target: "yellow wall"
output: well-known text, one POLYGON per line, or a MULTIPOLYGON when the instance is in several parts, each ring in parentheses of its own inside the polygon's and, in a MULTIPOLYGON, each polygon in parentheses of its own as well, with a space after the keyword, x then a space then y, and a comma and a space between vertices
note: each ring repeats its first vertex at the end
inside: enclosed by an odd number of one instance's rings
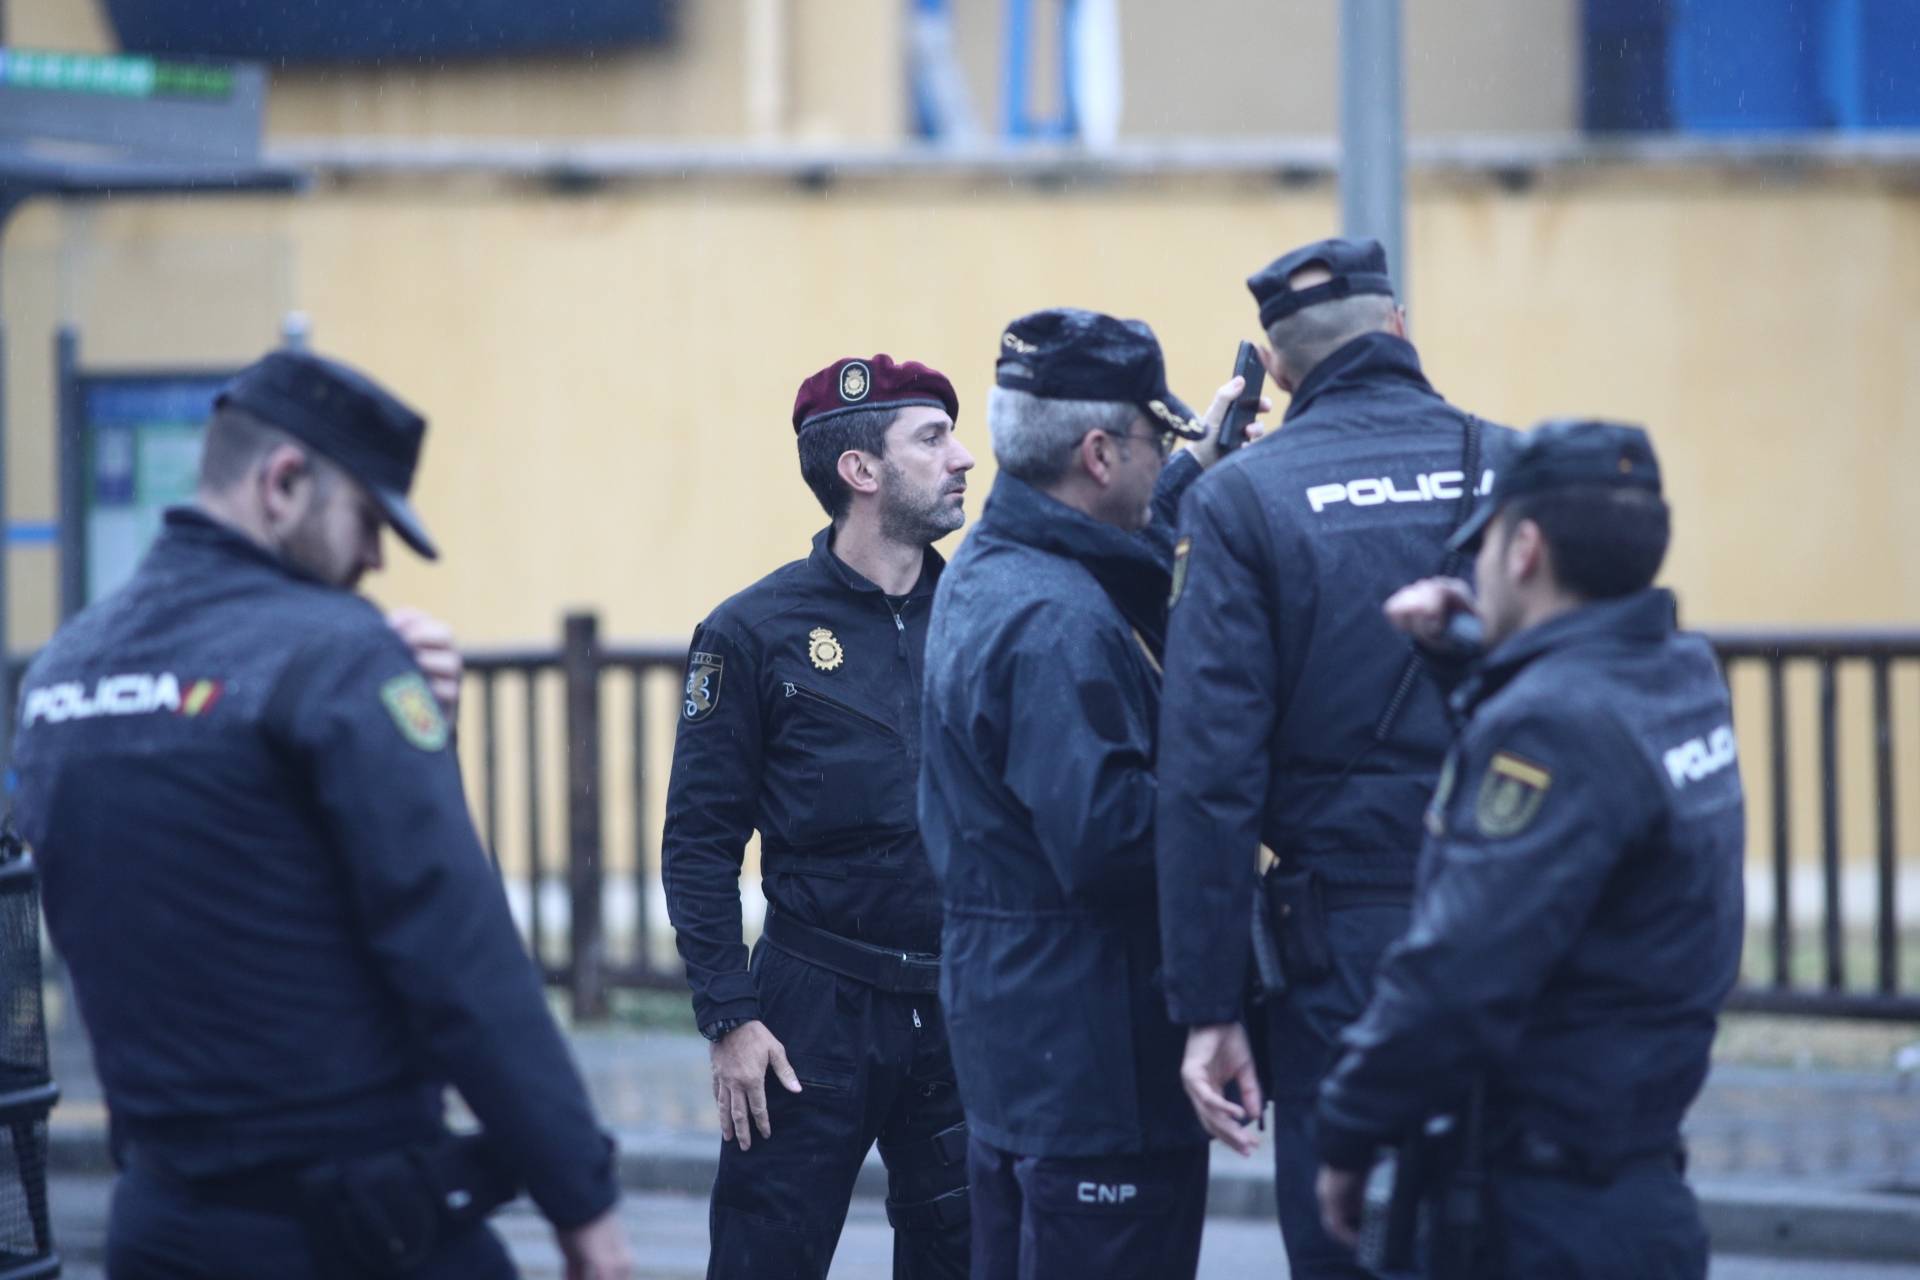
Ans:
MULTIPOLYGON (((12 341, 10 502, 21 519, 50 515, 48 335, 62 309, 80 319, 95 361, 234 360, 271 340, 276 315, 290 305, 312 313, 319 346, 365 364, 422 404, 434 419, 419 501, 451 554, 432 570, 401 560, 380 588, 448 613, 475 642, 541 638, 565 605, 597 605, 617 636, 681 635, 719 595, 801 550, 819 515, 797 477, 787 413, 798 378, 839 354, 890 349, 951 370, 964 399, 960 427, 985 455, 979 415, 999 325, 1025 309, 1066 302, 1148 317, 1164 337, 1177 386, 1203 399, 1256 319, 1240 279, 1284 247, 1329 231, 1336 216, 1329 188, 1286 193, 1225 179, 1046 191, 923 179, 845 185, 828 198, 768 183, 712 181, 560 199, 492 186, 395 185, 288 200, 116 201, 87 215, 36 210, 7 237, 6 313, 12 341)), ((1481 185, 1419 183, 1411 215, 1413 325, 1437 386, 1462 403, 1511 423, 1572 411, 1648 421, 1662 449, 1681 520, 1671 573, 1695 622, 1894 623, 1920 612, 1920 504, 1904 498, 1920 449, 1920 198, 1865 179, 1780 187, 1732 177, 1618 174, 1507 194, 1481 185), (1846 244, 1810 272, 1805 246, 1846 244)))

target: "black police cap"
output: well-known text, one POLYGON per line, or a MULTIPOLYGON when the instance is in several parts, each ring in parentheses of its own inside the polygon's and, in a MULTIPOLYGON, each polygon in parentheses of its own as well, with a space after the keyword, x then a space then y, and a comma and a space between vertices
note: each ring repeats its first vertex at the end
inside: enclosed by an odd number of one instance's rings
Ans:
POLYGON ((1524 436, 1517 452, 1497 475, 1491 493, 1482 498, 1472 514, 1448 542, 1451 549, 1467 551, 1476 547, 1501 506, 1517 497, 1573 487, 1602 487, 1662 492, 1658 463, 1647 433, 1638 426, 1593 420, 1559 419, 1541 423, 1524 436))
POLYGON ((1246 280, 1258 307, 1263 328, 1313 305, 1357 295, 1395 295, 1384 248, 1377 240, 1330 238, 1293 250, 1246 280), (1331 280, 1302 289, 1293 289, 1288 282, 1303 269, 1317 266, 1329 272, 1331 280))
POLYGON ((279 349, 242 370, 216 395, 215 406, 241 409, 307 444, 362 483, 380 506, 389 524, 414 550, 427 559, 437 559, 437 549, 408 498, 426 428, 424 417, 366 376, 338 362, 303 352, 279 349))
POLYGON ((1128 403, 1140 406, 1159 430, 1194 440, 1209 434, 1206 424, 1167 387, 1163 354, 1154 333, 1145 323, 1074 308, 1057 308, 1032 313, 1010 322, 1003 334, 996 366, 996 385, 1043 398, 1128 403))

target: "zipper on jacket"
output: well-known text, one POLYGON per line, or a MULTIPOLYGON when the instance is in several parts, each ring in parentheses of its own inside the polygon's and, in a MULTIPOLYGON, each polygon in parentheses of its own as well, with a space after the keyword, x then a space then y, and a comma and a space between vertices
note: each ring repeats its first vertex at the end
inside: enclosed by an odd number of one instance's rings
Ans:
POLYGON ((784 696, 790 699, 798 696, 807 698, 844 713, 897 738, 901 735, 897 730, 880 719, 828 696, 792 682, 782 682, 784 696))

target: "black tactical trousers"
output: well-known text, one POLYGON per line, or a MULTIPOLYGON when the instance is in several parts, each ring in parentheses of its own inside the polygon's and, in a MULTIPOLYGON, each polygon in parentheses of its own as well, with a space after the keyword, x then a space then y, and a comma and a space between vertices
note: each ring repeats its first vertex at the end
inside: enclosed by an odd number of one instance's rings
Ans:
MULTIPOLYGON (((306 1228, 294 1213, 275 1214, 244 1209, 197 1196, 181 1183, 159 1179, 135 1164, 118 1180, 113 1191, 107 1235, 106 1274, 112 1280, 343 1280, 360 1272, 318 1261, 306 1228)), ((405 1273, 406 1280, 513 1280, 518 1274, 503 1244, 485 1224, 478 1224, 444 1241, 422 1265, 405 1273)))
POLYGON ((1672 1161, 1641 1161, 1629 1166, 1604 1186, 1560 1176, 1495 1168, 1490 1176, 1488 1263, 1483 1273, 1487 1280, 1532 1280, 1537 1276, 1568 1280, 1706 1280, 1710 1249, 1695 1197, 1672 1161))
POLYGON ((1326 920, 1331 971, 1313 981, 1293 981, 1286 996, 1267 1005, 1273 1110, 1272 1131, 1278 1216, 1293 1280, 1365 1280, 1373 1274, 1358 1265, 1350 1248, 1328 1235, 1321 1226, 1315 1183, 1319 1164, 1312 1121, 1319 1085, 1338 1058, 1340 1032, 1363 1012, 1372 990, 1374 970, 1383 951, 1405 931, 1409 909, 1395 905, 1363 905, 1329 910, 1326 920))
POLYGON ((1021 1156, 972 1140, 973 1280, 1182 1280, 1196 1273, 1206 1204, 1209 1147, 1203 1144, 1173 1151, 1124 1156, 1056 1157, 1021 1156))
POLYGON ((968 1274, 968 1213, 964 1122, 937 996, 885 992, 789 955, 764 941, 755 948, 752 966, 765 1024, 784 1047, 803 1088, 795 1095, 768 1077, 769 1139, 755 1134, 748 1152, 724 1142, 711 1202, 709 1280, 821 1280, 827 1273, 862 1163, 877 1139, 890 1184, 886 1211, 895 1231, 895 1280, 958 1280, 968 1274))

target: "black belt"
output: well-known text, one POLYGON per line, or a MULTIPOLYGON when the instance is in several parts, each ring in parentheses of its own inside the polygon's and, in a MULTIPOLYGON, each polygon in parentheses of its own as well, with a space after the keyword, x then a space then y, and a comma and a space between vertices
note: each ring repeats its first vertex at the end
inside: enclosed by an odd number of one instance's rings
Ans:
POLYGON ((287 1217, 301 1217, 304 1205, 299 1178, 306 1165, 276 1164, 208 1177, 189 1177, 146 1155, 135 1145, 126 1154, 127 1171, 202 1204, 256 1214, 287 1217))
POLYGON ((769 909, 763 929, 764 940, 792 956, 887 992, 933 995, 939 990, 940 956, 885 948, 853 940, 795 921, 777 911, 769 909))
POLYGON ((1496 1165, 1529 1173, 1578 1181, 1595 1185, 1607 1185, 1628 1170, 1641 1165, 1671 1166, 1675 1171, 1684 1174, 1687 1162, 1685 1143, 1678 1140, 1603 1161, 1536 1130, 1524 1128, 1497 1148, 1493 1158, 1496 1165))

